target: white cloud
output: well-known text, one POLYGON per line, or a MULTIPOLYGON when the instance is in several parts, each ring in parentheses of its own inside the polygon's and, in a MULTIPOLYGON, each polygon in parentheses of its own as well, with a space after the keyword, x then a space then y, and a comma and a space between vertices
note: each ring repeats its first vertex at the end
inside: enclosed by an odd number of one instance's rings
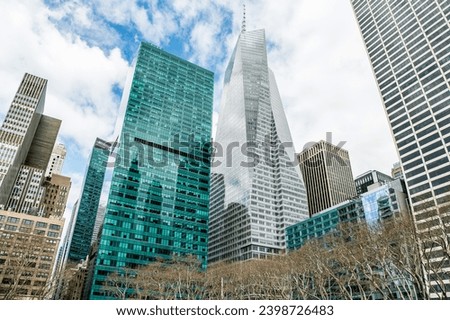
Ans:
MULTIPOLYGON (((118 99, 112 91, 113 86, 123 86, 129 63, 123 59, 119 49, 113 49, 106 53, 97 47, 91 47, 75 34, 61 33, 49 18, 53 19, 59 15, 50 10, 39 1, 11 1, 7 0, 0 3, 0 29, 0 42, 4 44, 4 50, 0 50, 0 76, 2 83, 0 90, 0 113, 5 114, 23 75, 26 72, 48 79, 45 114, 62 120, 59 139, 63 141, 74 141, 77 145, 72 147, 80 148, 81 154, 69 149, 65 167, 69 169, 64 173, 72 177, 72 183, 68 211, 79 194, 81 185, 80 176, 85 172, 73 172, 69 163, 76 161, 84 164, 96 137, 104 137, 110 134, 116 118, 118 99)), ((80 7, 78 14, 79 20, 88 25, 89 11, 80 7)))
MULTIPOLYGON (((4 49, 0 51, 0 115, 6 112, 24 72, 29 72, 48 79, 46 113, 63 120, 61 131, 63 140, 75 142, 74 148, 81 152, 69 152, 68 158, 83 155, 82 159, 68 159, 68 173, 83 175, 82 170, 73 170, 70 161, 85 162, 96 136, 107 138, 114 128, 119 100, 112 90, 114 86, 123 87, 128 67, 124 52, 135 47, 136 39, 144 39, 162 46, 169 44, 173 36, 183 40, 182 46, 188 59, 214 71, 216 75, 213 122, 215 131, 224 71, 237 39, 242 19, 242 3, 231 0, 201 0, 197 1, 177 0, 167 2, 130 0, 90 1, 79 0, 60 3, 56 7, 48 8, 40 1, 26 0, 22 1, 4 0, 0 4, 0 39, 4 49), (114 26, 122 28, 127 33, 120 33, 114 26)), ((297 151, 309 141, 324 139, 326 132, 332 132, 335 144, 342 140, 347 141, 345 147, 349 150, 355 175, 369 169, 377 169, 387 172, 397 159, 385 116, 349 1, 309 0, 247 1, 247 29, 265 28, 269 46, 269 63, 276 77, 297 151)), ((80 183, 74 183, 71 194, 71 204, 79 194, 80 183)))
MULTIPOLYGON (((333 132, 333 142, 347 141, 344 147, 349 151, 355 176, 367 170, 376 169, 389 173, 393 162, 398 161, 381 102, 360 34, 349 2, 320 0, 311 1, 281 0, 279 1, 255 1, 247 5, 247 29, 265 28, 267 41, 271 44, 269 51, 269 65, 275 74, 297 152, 308 142, 326 139, 326 132, 333 132)), ((240 18, 237 11, 234 18, 240 18)))

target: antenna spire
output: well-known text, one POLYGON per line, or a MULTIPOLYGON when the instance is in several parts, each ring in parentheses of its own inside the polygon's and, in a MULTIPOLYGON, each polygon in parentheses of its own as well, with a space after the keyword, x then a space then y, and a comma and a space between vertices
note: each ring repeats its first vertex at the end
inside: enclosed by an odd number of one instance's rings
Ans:
POLYGON ((241 31, 244 32, 246 31, 246 7, 244 2, 243 7, 243 15, 242 26, 241 31))

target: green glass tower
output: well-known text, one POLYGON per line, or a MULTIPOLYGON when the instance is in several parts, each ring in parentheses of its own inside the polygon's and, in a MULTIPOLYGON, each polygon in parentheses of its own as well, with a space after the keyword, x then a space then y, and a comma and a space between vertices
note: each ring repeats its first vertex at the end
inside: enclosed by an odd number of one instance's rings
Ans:
POLYGON ((97 138, 93 147, 83 183, 78 209, 75 213, 76 219, 69 250, 68 259, 74 261, 85 259, 89 252, 100 199, 103 185, 104 178, 111 146, 111 144, 101 139, 97 138))
POLYGON ((210 167, 210 150, 214 76, 211 72, 168 53, 148 43, 142 43, 133 66, 133 73, 125 87, 122 102, 123 121, 119 121, 119 142, 115 151, 116 157, 94 273, 90 299, 110 299, 105 289, 105 282, 109 274, 136 268, 159 259, 171 259, 174 255, 185 256, 196 256, 206 268, 210 167))

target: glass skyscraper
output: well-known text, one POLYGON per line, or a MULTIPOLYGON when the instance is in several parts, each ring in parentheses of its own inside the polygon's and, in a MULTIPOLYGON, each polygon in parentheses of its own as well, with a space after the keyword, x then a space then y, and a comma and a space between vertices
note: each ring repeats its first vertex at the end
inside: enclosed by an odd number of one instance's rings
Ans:
POLYGON ((74 261, 79 261, 86 258, 89 253, 92 238, 102 190, 103 186, 103 182, 110 152, 111 144, 101 139, 97 138, 91 153, 83 184, 80 198, 78 204, 77 212, 72 213, 76 216, 74 228, 69 251, 68 259, 74 261))
POLYGON ((443 291, 450 295, 450 260, 444 254, 440 255, 435 252, 442 252, 442 244, 448 247, 450 231, 450 85, 450 2, 437 0, 385 1, 353 0, 351 1, 365 43, 401 162, 409 195, 414 218, 419 236, 433 232, 442 242, 440 246, 437 241, 421 242, 425 254, 435 251, 432 265, 428 266, 427 274, 431 298, 442 297, 443 291), (446 279, 441 283, 437 283, 436 279, 446 279))
POLYGON ((290 133, 282 104, 273 73, 268 67, 265 36, 265 30, 246 31, 242 30, 225 73, 224 84, 215 145, 215 156, 212 170, 209 236, 209 261, 232 261, 259 258, 282 253, 286 249, 285 236, 285 228, 306 218, 308 214, 306 193, 299 167, 295 163, 295 154, 290 133))
POLYGON ((120 135, 105 216, 94 273, 91 294, 92 299, 111 298, 105 290, 105 281, 112 272, 121 273, 125 269, 132 269, 159 259, 171 259, 174 255, 185 256, 196 256, 206 268, 207 260, 208 217, 212 113, 214 74, 211 72, 168 53, 148 43, 142 43, 134 64, 132 77, 125 86, 122 103, 123 122, 119 121, 120 135))

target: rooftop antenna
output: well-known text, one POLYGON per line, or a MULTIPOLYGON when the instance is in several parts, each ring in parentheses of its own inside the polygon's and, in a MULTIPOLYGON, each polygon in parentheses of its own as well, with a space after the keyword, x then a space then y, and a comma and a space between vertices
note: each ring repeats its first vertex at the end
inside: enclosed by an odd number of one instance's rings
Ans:
POLYGON ((244 2, 243 7, 243 13, 242 28, 241 27, 242 32, 245 32, 246 30, 246 7, 244 2))

